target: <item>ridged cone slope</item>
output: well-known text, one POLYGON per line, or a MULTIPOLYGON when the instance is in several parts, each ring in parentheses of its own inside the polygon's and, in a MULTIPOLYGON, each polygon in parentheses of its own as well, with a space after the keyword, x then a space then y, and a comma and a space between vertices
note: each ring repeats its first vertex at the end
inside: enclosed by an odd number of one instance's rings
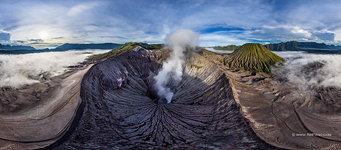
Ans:
POLYGON ((249 71, 254 72, 263 72, 269 74, 271 73, 270 66, 276 64, 277 62, 284 61, 284 59, 277 55, 273 53, 262 45, 258 43, 246 43, 233 52, 230 56, 225 62, 231 69, 236 69, 249 71))

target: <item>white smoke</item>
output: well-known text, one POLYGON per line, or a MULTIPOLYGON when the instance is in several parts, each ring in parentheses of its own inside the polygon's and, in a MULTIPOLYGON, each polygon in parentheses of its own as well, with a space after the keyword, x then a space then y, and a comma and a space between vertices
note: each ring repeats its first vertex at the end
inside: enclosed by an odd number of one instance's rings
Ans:
POLYGON ((160 98, 164 98, 166 99, 168 103, 170 103, 174 94, 169 87, 166 86, 169 82, 171 79, 173 83, 177 84, 182 80, 182 76, 183 66, 185 62, 184 53, 186 51, 186 47, 193 49, 199 44, 199 41, 198 34, 194 33, 193 31, 184 29, 181 29, 176 31, 171 34, 166 36, 165 41, 166 46, 172 50, 170 54, 170 56, 167 60, 163 62, 163 66, 160 72, 153 78, 157 81, 155 82, 154 87, 157 91, 157 93, 160 98))
POLYGON ((10 55, 6 55, 0 54, 0 87, 8 86, 15 87, 20 87, 23 85, 36 83, 41 81, 35 78, 40 76, 45 73, 49 74, 51 76, 55 76, 63 74, 67 70, 67 66, 71 66, 76 65, 80 62, 84 61, 85 58, 93 54, 106 52, 109 50, 84 50, 80 51, 76 51, 54 52, 34 53, 28 54, 10 55))
POLYGON ((332 86, 341 87, 341 55, 321 54, 312 54, 301 52, 274 52, 278 55, 286 59, 286 61, 280 73, 285 75, 289 82, 296 83, 301 89, 306 90, 310 87, 319 86, 332 86), (307 68, 304 72, 303 68, 308 64, 315 63, 318 62, 325 64, 321 68, 313 69, 314 68, 309 68, 307 73, 307 68))

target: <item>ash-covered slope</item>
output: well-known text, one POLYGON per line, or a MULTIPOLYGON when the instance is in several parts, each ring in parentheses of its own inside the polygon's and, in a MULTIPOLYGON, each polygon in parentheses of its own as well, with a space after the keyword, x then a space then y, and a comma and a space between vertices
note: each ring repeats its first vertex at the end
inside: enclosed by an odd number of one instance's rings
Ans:
POLYGON ((51 78, 47 81, 26 86, 25 88, 16 88, 2 87, 0 91, 0 121, 0 149, 3 150, 11 149, 18 150, 37 149, 46 147, 58 141, 67 135, 67 133, 71 127, 75 125, 75 119, 83 112, 78 109, 82 102, 80 98, 80 90, 82 78, 90 67, 90 65, 82 69, 80 67, 77 72, 69 73, 51 78))
POLYGON ((234 98, 241 108, 241 114, 250 121, 250 125, 258 136, 265 141, 279 148, 292 149, 341 149, 341 128, 340 124, 341 120, 340 113, 341 107, 340 102, 341 94, 341 89, 336 87, 316 87, 310 90, 300 90, 297 86, 290 83, 284 82, 280 79, 268 78, 264 78, 257 82, 254 82, 257 78, 251 75, 247 75, 241 80, 253 80, 253 82, 243 82, 251 84, 243 84, 233 81, 231 83, 234 93, 234 98))
POLYGON ((180 148, 185 149, 212 149, 216 148, 223 149, 240 148, 238 149, 255 148, 265 149, 273 147, 263 142, 256 136, 240 114, 239 109, 233 97, 229 79, 225 75, 217 66, 198 54, 193 52, 187 54, 183 77, 181 83, 177 86, 172 88, 174 95, 171 103, 158 103, 158 99, 157 94, 153 92, 152 87, 154 82, 153 78, 161 68, 160 60, 167 56, 167 52, 157 51, 149 51, 138 47, 132 50, 106 60, 93 66, 84 76, 81 89, 81 95, 82 99, 85 104, 83 115, 77 128, 70 138, 59 146, 58 149, 176 149, 180 148))
MULTIPOLYGON (((277 149, 273 145, 280 148, 293 149, 340 149, 341 141, 340 125, 341 89, 337 87, 327 87, 315 86, 307 90, 301 89, 294 83, 282 78, 258 72, 254 73, 249 71, 237 71, 225 66, 223 61, 231 56, 221 55, 211 52, 203 51, 198 53, 186 51, 182 79, 179 84, 172 84, 172 79, 167 83, 174 94, 170 103, 165 103, 152 88, 154 84, 154 77, 161 69, 163 61, 170 56, 170 51, 148 50, 137 46, 131 50, 123 51, 105 61, 96 64, 84 75, 86 69, 61 79, 54 81, 48 92, 40 96, 43 100, 39 103, 25 104, 30 106, 17 112, 10 109, 6 113, 0 114, 0 149, 35 149, 39 148, 52 149, 215 149, 277 149), (79 82, 83 75, 82 84, 79 82)), ((312 77, 312 72, 323 64, 306 65, 301 71, 306 75, 312 77)), ((29 96, 9 97, 21 101, 33 99, 29 96)), ((0 98, 6 102, 9 96, 7 90, 0 98)), ((31 91, 41 95, 41 91, 31 91)))
POLYGON ((270 66, 280 61, 284 61, 284 59, 280 57, 273 53, 262 45, 258 43, 248 43, 243 45, 236 50, 231 54, 231 57, 226 60, 226 64, 232 69, 236 69, 249 71, 254 72, 259 72, 270 73, 270 66))

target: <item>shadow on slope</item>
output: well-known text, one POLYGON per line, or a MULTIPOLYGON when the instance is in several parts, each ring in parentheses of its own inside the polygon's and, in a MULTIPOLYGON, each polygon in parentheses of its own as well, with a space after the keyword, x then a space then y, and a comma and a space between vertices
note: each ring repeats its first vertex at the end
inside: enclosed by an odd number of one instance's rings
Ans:
POLYGON ((153 84, 153 77, 160 70, 162 66, 159 62, 163 54, 159 51, 147 51, 143 49, 138 50, 126 52, 118 56, 110 58, 103 62, 94 65, 85 75, 82 82, 81 95, 83 101, 85 104, 83 115, 77 128, 70 138, 59 146, 58 149, 107 149, 111 148, 120 149, 144 149, 148 148, 159 149, 173 149, 177 148, 196 149, 211 149, 218 148, 225 149, 238 148, 242 149, 251 148, 257 148, 264 149, 273 147, 260 140, 253 132, 239 112, 239 108, 235 102, 229 82, 224 73, 214 64, 195 53, 191 53, 187 60, 182 81, 179 85, 171 87, 175 94, 171 103, 165 104, 157 103, 155 94, 151 94, 151 88, 153 84))

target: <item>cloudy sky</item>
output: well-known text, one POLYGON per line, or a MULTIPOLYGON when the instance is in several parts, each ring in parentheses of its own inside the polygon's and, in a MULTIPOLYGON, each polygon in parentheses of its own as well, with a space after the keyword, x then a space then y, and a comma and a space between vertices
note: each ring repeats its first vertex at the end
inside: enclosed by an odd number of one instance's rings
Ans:
POLYGON ((341 2, 337 0, 217 0, 96 0, 89 1, 83 0, 29 0, 0 0, 0 43, 9 44, 31 45, 39 48, 56 46, 62 43, 99 43, 106 42, 123 43, 131 41, 154 43, 162 43, 166 35, 177 29, 190 29, 200 34, 201 46, 209 46, 235 44, 239 45, 248 42, 270 43, 293 40, 323 42, 331 44, 341 44, 341 2))

